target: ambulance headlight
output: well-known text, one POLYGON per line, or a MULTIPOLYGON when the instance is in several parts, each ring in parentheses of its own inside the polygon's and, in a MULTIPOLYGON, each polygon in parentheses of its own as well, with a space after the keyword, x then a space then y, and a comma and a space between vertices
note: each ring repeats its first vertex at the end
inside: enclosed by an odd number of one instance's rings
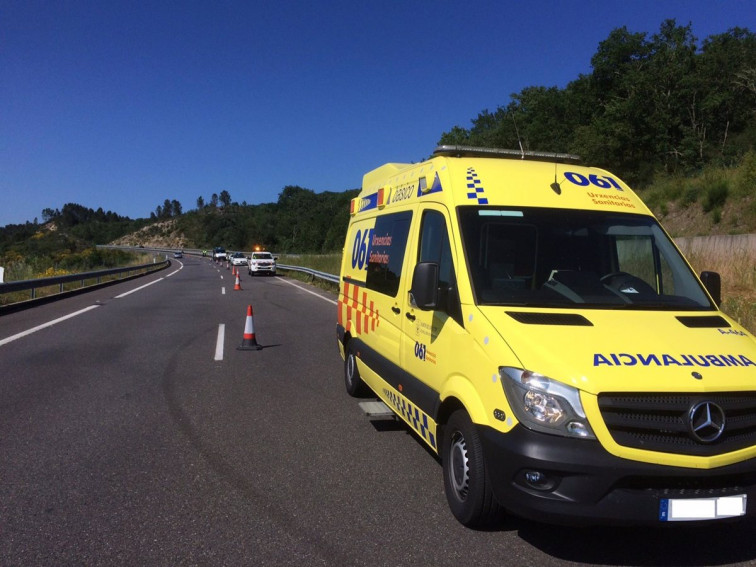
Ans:
POLYGON ((505 394, 516 417, 524 426, 536 431, 572 437, 596 439, 586 418, 580 399, 579 391, 575 388, 532 371, 509 367, 500 367, 500 376, 505 394))

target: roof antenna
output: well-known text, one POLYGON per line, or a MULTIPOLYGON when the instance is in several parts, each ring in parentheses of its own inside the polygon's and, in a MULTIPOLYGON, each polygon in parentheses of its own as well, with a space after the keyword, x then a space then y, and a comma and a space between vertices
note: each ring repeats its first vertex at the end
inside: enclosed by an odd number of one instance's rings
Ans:
POLYGON ((557 180, 557 164, 556 162, 554 163, 555 169, 555 174, 554 181, 550 186, 553 191, 558 195, 562 194, 561 193, 561 187, 557 180))
POLYGON ((525 159, 525 154, 523 146, 520 137, 514 114, 514 112, 511 112, 512 117, 516 133, 518 140, 518 142, 522 157, 522 159, 525 159))

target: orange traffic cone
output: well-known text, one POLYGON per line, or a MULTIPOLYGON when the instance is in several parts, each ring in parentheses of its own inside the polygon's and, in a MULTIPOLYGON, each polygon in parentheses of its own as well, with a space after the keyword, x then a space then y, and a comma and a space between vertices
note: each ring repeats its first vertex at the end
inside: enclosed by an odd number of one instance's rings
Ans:
POLYGON ((261 350, 263 347, 257 344, 255 336, 253 320, 253 313, 252 306, 248 305, 245 327, 242 344, 236 350, 261 350))
POLYGON ((236 270, 235 265, 232 266, 232 270, 231 272, 232 276, 235 275, 236 275, 236 270))
POLYGON ((236 290, 242 290, 240 283, 240 277, 238 273, 236 273, 236 275, 235 284, 233 289, 236 290))

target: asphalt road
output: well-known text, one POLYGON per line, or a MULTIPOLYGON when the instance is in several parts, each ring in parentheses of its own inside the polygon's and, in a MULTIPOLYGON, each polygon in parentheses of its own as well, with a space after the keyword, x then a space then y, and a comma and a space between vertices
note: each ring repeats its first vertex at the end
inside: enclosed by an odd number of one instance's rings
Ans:
POLYGON ((472 531, 458 524, 446 507, 439 461, 401 424, 369 421, 344 391, 342 363, 335 344, 336 297, 286 278, 241 278, 241 290, 235 290, 231 273, 202 258, 188 257, 160 273, 0 318, 0 565, 364 565, 369 566, 486 565, 756 565, 754 523, 718 524, 703 528, 645 529, 567 529, 508 518, 492 531, 472 531), (262 351, 240 351, 248 305, 253 305, 255 334, 262 351))

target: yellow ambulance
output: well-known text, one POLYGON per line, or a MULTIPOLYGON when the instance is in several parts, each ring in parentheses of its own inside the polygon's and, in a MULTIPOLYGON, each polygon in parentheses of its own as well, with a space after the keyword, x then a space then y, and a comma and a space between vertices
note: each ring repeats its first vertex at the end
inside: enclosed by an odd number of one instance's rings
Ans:
POLYGON ((753 336, 719 310, 720 275, 705 271, 699 279, 647 207, 622 180, 604 170, 580 165, 573 156, 441 145, 427 161, 414 164, 389 163, 365 175, 360 195, 354 199, 341 267, 337 332, 348 394, 373 398, 404 421, 441 457, 445 493, 452 513, 465 526, 481 526, 495 522, 506 512, 544 522, 574 524, 651 524, 729 520, 756 514, 756 342, 753 336))

